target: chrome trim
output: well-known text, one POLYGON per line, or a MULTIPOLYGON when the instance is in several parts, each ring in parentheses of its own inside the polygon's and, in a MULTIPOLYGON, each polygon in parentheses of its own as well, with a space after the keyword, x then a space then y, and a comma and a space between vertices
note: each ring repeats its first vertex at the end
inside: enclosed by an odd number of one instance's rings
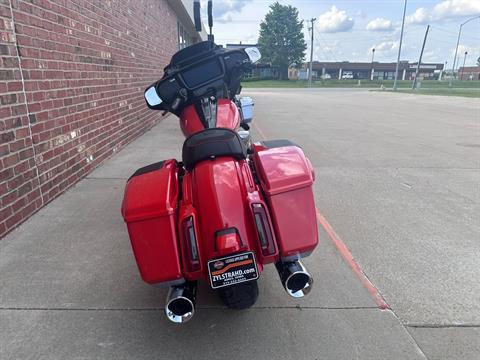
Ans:
POLYGON ((307 295, 311 291, 313 284, 313 279, 306 269, 300 261, 295 261, 291 262, 277 262, 276 267, 283 285, 287 293, 291 296, 295 298, 301 298, 307 295), (291 281, 296 281, 294 280, 300 281, 303 287, 300 289, 296 289, 292 288, 291 281))
POLYGON ((152 284, 151 285, 155 287, 159 287, 160 288, 170 286, 175 286, 185 284, 186 280, 184 278, 180 278, 180 279, 169 281, 152 284))
POLYGON ((310 256, 312 253, 312 251, 308 251, 310 252, 297 253, 299 254, 292 255, 285 257, 281 257, 281 260, 284 262, 292 262, 297 261, 303 258, 310 256))
POLYGON ((247 149, 249 149, 251 145, 251 136, 249 131, 241 129, 237 131, 237 132, 241 139, 247 149))
POLYGON ((165 313, 168 319, 174 323, 180 324, 188 322, 193 316, 195 312, 196 283, 186 283, 185 285, 177 286, 172 286, 169 290, 165 307, 165 313))

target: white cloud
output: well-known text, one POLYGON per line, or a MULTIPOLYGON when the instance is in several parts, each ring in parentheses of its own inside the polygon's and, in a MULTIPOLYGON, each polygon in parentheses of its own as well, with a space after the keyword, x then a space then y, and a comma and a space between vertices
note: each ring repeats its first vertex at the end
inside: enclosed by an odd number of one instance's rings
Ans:
MULTIPOLYGON (((223 22, 231 21, 231 15, 234 13, 240 13, 247 3, 251 2, 253 0, 217 0, 213 2, 213 16, 216 21, 223 22)), ((207 0, 201 0, 202 15, 206 14, 207 4, 207 0)))
POLYGON ((393 24, 390 20, 382 18, 377 18, 373 20, 372 20, 367 24, 366 29, 372 31, 389 31, 393 30, 393 24))
MULTIPOLYGON (((480 47, 477 45, 470 45, 460 44, 458 48, 457 59, 456 64, 456 68, 463 66, 463 62, 465 57, 465 52, 468 52, 465 65, 468 66, 475 66, 476 62, 480 57, 480 47)), ((451 55, 453 56, 455 52, 455 48, 452 48, 451 55)), ((448 67, 451 67, 450 61, 449 63, 448 67)))
MULTIPOLYGON (((465 52, 468 52, 468 55, 475 55, 480 52, 480 48, 472 46, 461 44, 460 43, 458 47, 457 58, 457 62, 459 58, 463 59, 465 52)), ((452 57, 455 53, 455 48, 453 48, 452 51, 452 57)))
POLYGON ((480 15, 480 0, 446 0, 436 5, 433 9, 433 13, 436 18, 441 19, 474 15, 480 15))
POLYGON ((407 16, 406 19, 406 23, 409 24, 425 24, 431 20, 432 18, 430 11, 425 8, 421 7, 416 10, 413 14, 407 16))
POLYGON ((332 6, 329 11, 326 12, 319 16, 317 23, 317 27, 320 32, 328 33, 332 33, 348 31, 353 27, 354 23, 354 19, 347 15, 346 11, 337 9, 335 6, 332 6))
POLYGON ((368 52, 369 54, 374 47, 375 49, 375 51, 382 52, 390 52, 398 50, 399 42, 397 41, 385 41, 373 46, 372 46, 368 52))
POLYGON ((364 19, 367 18, 367 13, 362 10, 358 10, 355 14, 355 18, 356 17, 364 19))
POLYGON ((406 22, 410 24, 425 24, 431 21, 435 21, 453 18, 480 15, 480 0, 444 0, 435 5, 432 10, 422 7, 418 8, 413 14, 407 16, 406 22))

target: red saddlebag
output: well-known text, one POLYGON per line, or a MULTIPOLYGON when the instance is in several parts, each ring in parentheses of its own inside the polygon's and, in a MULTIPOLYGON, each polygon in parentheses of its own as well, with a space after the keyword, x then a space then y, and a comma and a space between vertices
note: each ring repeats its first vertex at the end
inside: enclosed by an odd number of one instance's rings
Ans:
POLYGON ((176 213, 179 189, 178 180, 178 166, 176 160, 167 160, 137 170, 127 182, 122 207, 122 214, 127 225, 131 242, 139 270, 143 280, 148 283, 153 284, 164 282, 172 282, 182 278, 181 266, 179 258, 176 231, 176 213))
POLYGON ((260 182, 266 196, 273 222, 281 257, 284 258, 300 254, 304 256, 309 254, 318 244, 318 235, 315 206, 312 188, 314 177, 313 169, 309 161, 305 156, 302 149, 286 141, 273 141, 264 143, 254 154, 254 162, 260 182), (267 146, 269 143, 275 144, 280 147, 267 146))

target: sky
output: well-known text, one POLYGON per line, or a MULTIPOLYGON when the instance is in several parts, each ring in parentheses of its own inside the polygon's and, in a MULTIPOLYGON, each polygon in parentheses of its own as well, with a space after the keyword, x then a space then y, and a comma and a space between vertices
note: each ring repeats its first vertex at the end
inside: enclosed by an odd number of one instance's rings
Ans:
MULTIPOLYGON (((306 42, 310 44, 310 37, 306 20, 316 18, 314 29, 314 61, 372 61, 372 48, 375 48, 375 61, 397 61, 404 0, 278 0, 281 4, 295 6, 299 11, 299 19, 304 20, 304 31, 306 42)), ((480 0, 408 0, 404 36, 402 46, 401 59, 414 62, 418 60, 427 24, 431 25, 422 62, 447 63, 447 69, 452 66, 455 48, 460 24, 470 18, 480 15, 480 0)), ((213 0, 214 26, 215 42, 219 44, 234 43, 256 43, 259 33, 260 23, 264 18, 274 0, 213 0)), ((463 25, 458 54, 457 64, 463 65, 464 53, 467 52, 466 65, 474 65, 480 56, 480 18, 463 25)), ((202 12, 206 14, 206 0, 202 0, 202 12)), ((306 51, 309 60, 310 45, 306 51)))

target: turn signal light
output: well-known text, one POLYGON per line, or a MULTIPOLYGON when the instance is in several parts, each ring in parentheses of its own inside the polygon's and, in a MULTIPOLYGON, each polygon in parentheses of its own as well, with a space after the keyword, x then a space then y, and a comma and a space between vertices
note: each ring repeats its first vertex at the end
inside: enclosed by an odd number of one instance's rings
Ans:
POLYGON ((200 270, 200 262, 197 242, 195 233, 195 229, 192 215, 183 221, 182 226, 183 238, 184 244, 186 249, 185 256, 187 271, 191 272, 200 270))
POLYGON ((253 211, 257 232, 261 247, 262 253, 265 256, 274 255, 276 252, 276 248, 275 243, 270 225, 267 216, 266 211, 262 204, 253 204, 253 211))

